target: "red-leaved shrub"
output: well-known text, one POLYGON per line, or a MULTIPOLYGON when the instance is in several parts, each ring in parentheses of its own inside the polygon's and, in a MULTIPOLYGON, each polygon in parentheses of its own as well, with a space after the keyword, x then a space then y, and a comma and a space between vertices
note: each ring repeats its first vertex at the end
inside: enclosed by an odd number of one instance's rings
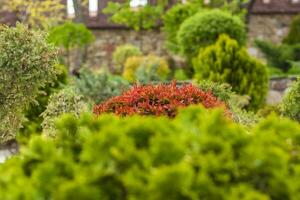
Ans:
POLYGON ((123 116, 136 114, 143 115, 166 115, 173 118, 176 114, 179 107, 184 107, 193 104, 202 104, 205 108, 222 107, 226 109, 225 103, 217 99, 217 97, 213 96, 211 92, 205 92, 200 89, 192 84, 188 84, 178 87, 175 82, 174 83, 165 85, 166 84, 155 85, 135 86, 121 95, 120 96, 114 97, 105 102, 94 107, 93 111, 96 115, 100 115, 102 113, 114 113, 123 116))

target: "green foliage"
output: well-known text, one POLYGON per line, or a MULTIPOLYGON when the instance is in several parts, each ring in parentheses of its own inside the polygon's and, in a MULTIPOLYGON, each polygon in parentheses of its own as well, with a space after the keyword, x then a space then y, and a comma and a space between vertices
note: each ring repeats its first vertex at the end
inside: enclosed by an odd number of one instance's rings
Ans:
POLYGON ((177 41, 177 33, 179 29, 181 24, 188 18, 195 14, 199 9, 199 7, 191 3, 183 4, 179 3, 181 4, 177 4, 168 10, 166 14, 163 17, 163 30, 166 36, 166 45, 168 49, 175 53, 179 53, 180 48, 179 47, 177 41))
POLYGON ((23 120, 23 111, 28 104, 34 102, 40 88, 44 87, 55 79, 57 73, 55 68, 56 60, 56 49, 51 45, 47 44, 44 33, 37 31, 30 30, 26 27, 18 23, 17 26, 12 28, 6 27, 0 27, 0 122, 0 144, 10 139, 14 138, 23 120))
POLYGON ((184 21, 180 27, 177 36, 177 40, 180 47, 182 53, 189 58, 191 58, 197 55, 199 51, 199 49, 215 43, 218 38, 221 34, 226 34, 232 38, 238 41, 239 44, 243 45, 246 41, 246 35, 245 26, 241 19, 226 12, 218 10, 211 10, 207 11, 203 11, 191 17, 184 21))
POLYGON ((300 122, 300 78, 298 78, 298 79, 292 86, 288 91, 288 92, 283 99, 282 106, 282 113, 283 115, 299 122, 300 122))
POLYGON ((231 85, 233 90, 239 94, 243 95, 247 95, 251 98, 248 108, 255 110, 264 104, 268 86, 268 82, 267 67, 255 59, 250 57, 247 51, 244 47, 240 47, 237 41, 230 39, 227 35, 222 35, 214 45, 209 46, 201 51, 200 52, 197 58, 195 58, 193 63, 196 74, 195 77, 196 80, 208 80, 221 83, 227 83, 231 85))
POLYGON ((136 8, 132 8, 130 5, 130 1, 125 1, 125 3, 112 2, 108 2, 107 7, 102 11, 106 14, 110 14, 111 16, 111 21, 118 24, 125 25, 138 31, 144 29, 150 29, 156 27, 158 21, 161 16, 163 9, 163 7, 159 5, 152 5, 148 4, 144 6, 136 8))
POLYGON ((259 110, 258 110, 257 114, 262 117, 266 117, 274 113, 278 115, 280 115, 281 114, 280 107, 279 105, 267 105, 265 106, 259 110))
POLYGON ((181 111, 177 117, 172 120, 162 117, 142 117, 136 116, 122 118, 110 115, 103 115, 98 118, 91 116, 83 116, 78 119, 70 115, 60 118, 57 125, 56 140, 50 140, 39 136, 31 139, 29 146, 21 149, 21 154, 15 156, 0 166, 0 190, 1 198, 13 200, 18 199, 106 199, 110 200, 133 199, 159 200, 164 199, 177 200, 188 199, 195 200, 199 199, 234 200, 246 199, 271 200, 284 199, 297 200, 300 194, 299 170, 300 148, 300 128, 299 124, 273 116, 267 118, 252 128, 245 128, 224 118, 223 112, 207 110, 197 107, 193 107, 181 111))
POLYGON ((243 19, 247 11, 242 6, 249 0, 233 0, 229 2, 222 0, 210 0, 210 4, 205 4, 203 0, 192 0, 186 2, 188 3, 182 4, 181 2, 176 4, 169 9, 163 17, 163 30, 166 36, 166 47, 174 53, 180 53, 180 46, 178 45, 177 36, 178 31, 182 23, 188 18, 192 16, 198 12, 204 12, 203 8, 204 9, 209 9, 218 8, 222 10, 226 11, 235 15, 239 15, 243 19))
POLYGON ((55 65, 56 68, 58 73, 57 75, 57 79, 52 83, 48 83, 45 87, 40 89, 39 93, 35 100, 36 102, 32 103, 27 107, 25 111, 25 116, 26 120, 23 124, 22 122, 22 127, 18 136, 18 141, 20 142, 24 142, 28 139, 30 134, 34 133, 38 133, 42 131, 41 122, 42 124, 43 119, 41 115, 42 112, 46 109, 50 95, 51 95, 59 90, 66 84, 67 84, 68 73, 66 67, 62 65, 55 65))
POLYGON ((300 59, 300 44, 291 44, 293 45, 286 44, 276 45, 266 41, 262 41, 256 40, 258 41, 255 41, 256 46, 262 51, 266 58, 269 66, 277 68, 286 73, 287 72, 292 68, 294 60, 295 61, 299 61, 300 59))
POLYGON ((83 102, 83 98, 82 96, 75 93, 74 89, 70 88, 65 88, 54 94, 50 96, 48 105, 47 105, 46 109, 41 115, 43 118, 42 126, 44 134, 48 136, 54 136, 55 132, 55 122, 56 118, 63 114, 70 113, 79 118, 79 114, 85 110, 85 103, 83 102))
POLYGON ((202 90, 208 92, 208 91, 212 92, 212 94, 222 101, 225 102, 231 112, 233 121, 246 126, 252 126, 256 124, 259 120, 259 117, 252 112, 251 112, 244 110, 245 107, 249 105, 249 96, 245 95, 243 96, 239 95, 232 91, 232 87, 228 84, 220 84, 208 81, 201 81, 197 84, 202 90))
POLYGON ((86 28, 84 24, 79 24, 73 23, 68 21, 51 29, 48 37, 48 41, 58 46, 63 47, 68 50, 72 48, 81 47, 91 43, 94 39, 94 35, 93 34, 90 30, 86 28))
POLYGON ((132 82, 134 81, 138 81, 144 83, 151 81, 166 80, 170 72, 169 67, 167 62, 164 58, 152 55, 147 55, 149 56, 139 57, 132 57, 128 58, 125 64, 123 75, 124 78, 132 82))
POLYGON ((86 100, 93 103, 94 104, 98 104, 114 96, 116 96, 120 95, 123 91, 127 90, 130 86, 129 82, 124 79, 123 78, 118 76, 114 76, 104 73, 96 73, 91 70, 87 68, 82 68, 84 69, 81 69, 79 78, 76 78, 75 82, 75 86, 78 93, 82 95, 86 100))
POLYGON ((300 43, 300 15, 298 15, 294 17, 290 26, 290 29, 288 34, 284 40, 283 41, 283 42, 291 45, 295 44, 300 43))
POLYGON ((176 69, 173 77, 174 80, 185 81, 183 80, 188 80, 188 78, 184 72, 184 70, 182 69, 176 69))
POLYGON ((126 62, 127 58, 134 56, 141 56, 142 54, 142 53, 139 48, 133 45, 127 44, 126 45, 122 45, 117 47, 113 54, 113 61, 115 69, 115 72, 118 73, 122 74, 125 62, 126 62))

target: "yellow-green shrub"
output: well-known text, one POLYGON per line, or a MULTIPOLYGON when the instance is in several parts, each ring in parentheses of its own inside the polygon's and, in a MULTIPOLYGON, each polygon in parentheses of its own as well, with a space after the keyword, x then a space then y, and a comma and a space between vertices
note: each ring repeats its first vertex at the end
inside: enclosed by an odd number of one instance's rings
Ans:
POLYGON ((131 57, 126 60, 125 66, 124 70, 123 75, 126 79, 130 81, 134 81, 137 80, 137 72, 139 68, 143 68, 146 74, 155 73, 161 80, 165 80, 170 72, 169 67, 167 61, 163 58, 157 56, 151 55, 147 55, 149 56, 139 57, 131 57), (153 71, 154 67, 156 69, 153 71))
POLYGON ((141 56, 142 54, 142 53, 139 48, 133 45, 127 44, 126 45, 122 45, 117 47, 113 54, 113 58, 114 68, 116 73, 122 73, 124 65, 126 61, 129 57, 136 56, 141 56))
POLYGON ((82 116, 78 119, 74 116, 65 116, 58 121, 56 137, 53 141, 39 136, 31 139, 28 146, 21 149, 20 154, 13 157, 0 167, 0 199, 7 200, 33 199, 82 200, 134 200, 265 200, 298 200, 300 195, 300 152, 300 125, 289 120, 271 116, 261 122, 253 128, 245 128, 225 118, 223 112, 207 110, 198 107, 194 107, 180 111, 175 119, 168 119, 164 117, 148 117, 144 116, 120 117, 109 115, 101 115, 98 119, 94 116, 82 116))
POLYGON ((233 90, 239 94, 243 95, 247 95, 251 98, 248 108, 255 110, 257 109, 265 103, 265 99, 268 87, 268 80, 267 67, 259 61, 251 57, 250 56, 245 48, 240 46, 236 40, 230 38, 226 35, 221 35, 216 43, 201 50, 200 51, 198 57, 195 58, 193 64, 195 72, 195 80, 208 80, 221 83, 227 83, 231 85, 233 90))

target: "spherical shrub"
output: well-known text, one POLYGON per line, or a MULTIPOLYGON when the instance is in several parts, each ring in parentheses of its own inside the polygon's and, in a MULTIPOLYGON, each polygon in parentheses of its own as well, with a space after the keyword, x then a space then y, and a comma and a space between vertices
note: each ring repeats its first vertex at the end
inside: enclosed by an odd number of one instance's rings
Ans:
POLYGON ((82 47, 93 42, 95 38, 92 32, 83 24, 74 23, 69 21, 65 22, 65 23, 52 28, 49 33, 48 40, 49 42, 54 44, 57 46, 61 46, 68 50, 70 50, 70 48, 78 47, 82 47))
POLYGON ((116 73, 122 73, 123 69, 123 67, 126 61, 129 57, 136 56, 141 56, 142 54, 140 50, 140 49, 133 45, 127 44, 126 45, 118 46, 114 52, 113 55, 113 61, 116 73))
POLYGON ((151 55, 147 55, 149 56, 139 57, 132 57, 128 58, 125 64, 123 75, 123 77, 130 81, 136 81, 137 79, 137 70, 140 68, 144 68, 145 72, 148 73, 155 73, 160 80, 165 80, 170 72, 169 67, 167 61, 163 58, 157 56, 151 55))
POLYGON ((282 113, 283 115, 288 117, 299 122, 300 122, 300 78, 298 78, 298 79, 292 86, 289 90, 288 92, 283 99, 282 106, 282 113))
POLYGON ((178 4, 169 9, 163 17, 163 32, 165 33, 166 37, 166 47, 170 50, 175 53, 178 53, 180 49, 177 42, 177 33, 179 29, 181 24, 188 18, 196 13, 199 8, 198 3, 197 5, 189 3, 185 4, 178 4))
POLYGON ((110 115, 102 115, 96 118, 92 116, 82 116, 78 119, 73 116, 64 116, 58 121, 55 141, 38 136, 31 139, 28 146, 21 149, 19 154, 0 165, 0 189, 1 199, 8 200, 30 199, 89 200, 105 199, 110 200, 138 199, 155 200, 196 200, 200 199, 215 200, 297 200, 300 194, 299 170, 300 166, 300 125, 291 121, 272 116, 264 120, 253 128, 245 128, 226 119, 222 112, 203 109, 198 106, 179 111, 175 119, 168 119, 164 117, 147 117, 143 116, 121 117, 110 115))
POLYGON ((298 15, 294 17, 291 23, 290 28, 288 35, 284 38, 283 42, 289 44, 293 45, 297 43, 300 43, 300 15, 298 15))
POLYGON ((182 23, 178 32, 177 37, 178 43, 180 47, 182 53, 186 56, 190 58, 196 56, 198 53, 200 48, 205 47, 214 43, 218 38, 222 34, 227 34, 232 38, 238 41, 239 44, 244 44, 246 40, 246 35, 245 26, 239 17, 233 16, 225 11, 215 10, 208 11, 203 11, 192 16, 182 23))
POLYGON ((115 97, 102 104, 98 105, 94 107, 94 113, 98 115, 108 112, 123 116, 136 114, 143 115, 165 115, 171 117, 175 116, 178 108, 187 106, 193 104, 201 104, 208 108, 217 107, 221 107, 226 108, 225 104, 214 96, 209 92, 204 92, 197 87, 190 84, 188 85, 184 85, 181 87, 176 86, 175 81, 174 83, 167 85, 162 84, 158 85, 154 85, 136 86, 130 90, 124 93, 120 96, 115 97))
POLYGON ((221 83, 227 83, 231 85, 234 91, 242 95, 249 95, 251 99, 248 108, 256 110, 262 105, 264 104, 268 86, 268 80, 267 67, 257 60, 250 57, 247 51, 244 47, 240 47, 237 41, 230 39, 227 35, 222 35, 214 45, 209 46, 201 51, 200 52, 197 58, 195 58, 193 63, 195 72, 195 80, 208 80, 221 83))

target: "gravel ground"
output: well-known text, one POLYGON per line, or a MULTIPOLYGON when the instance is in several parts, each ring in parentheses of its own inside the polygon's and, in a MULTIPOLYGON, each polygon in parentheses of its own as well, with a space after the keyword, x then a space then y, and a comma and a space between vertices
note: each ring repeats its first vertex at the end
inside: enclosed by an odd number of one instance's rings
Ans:
POLYGON ((12 155, 12 153, 8 150, 0 150, 0 163, 4 163, 4 162, 8 157, 12 155))

